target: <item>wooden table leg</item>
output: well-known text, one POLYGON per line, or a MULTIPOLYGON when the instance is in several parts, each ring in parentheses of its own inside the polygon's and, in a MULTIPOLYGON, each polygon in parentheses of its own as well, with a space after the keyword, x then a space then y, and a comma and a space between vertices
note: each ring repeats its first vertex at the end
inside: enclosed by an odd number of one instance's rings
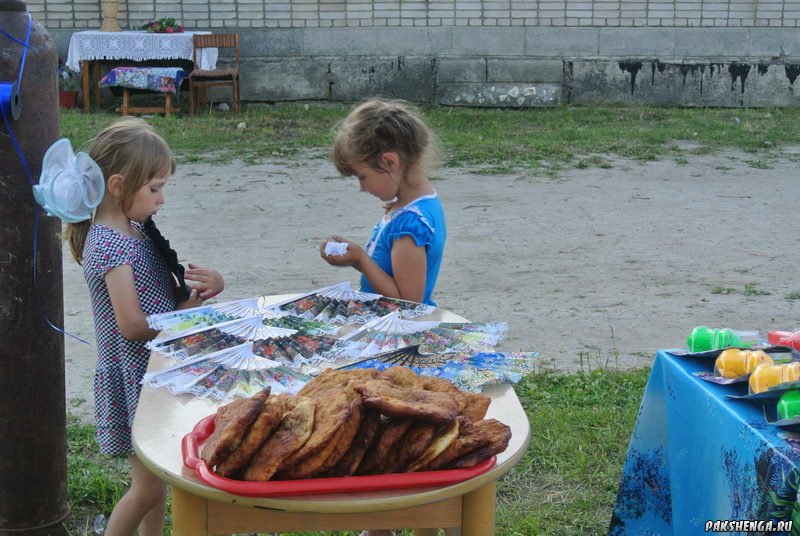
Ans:
POLYGON ((82 91, 83 107, 85 113, 88 113, 90 109, 89 86, 90 69, 90 65, 88 60, 83 60, 81 63, 82 91))
POLYGON ((207 500, 187 492, 179 488, 171 487, 172 495, 172 512, 173 528, 172 532, 173 536, 204 536, 208 534, 207 529, 207 519, 208 515, 207 506, 207 500))
POLYGON ((95 100, 96 105, 100 105, 101 101, 101 93, 99 85, 101 65, 99 61, 95 60, 93 63, 93 79, 92 83, 94 88, 95 100))
POLYGON ((493 482, 489 484, 463 496, 462 507, 462 536, 493 536, 495 532, 496 485, 497 484, 493 482))
POLYGON ((130 101, 130 93, 128 88, 124 86, 123 91, 123 98, 121 110, 121 114, 124 116, 129 115, 130 101))

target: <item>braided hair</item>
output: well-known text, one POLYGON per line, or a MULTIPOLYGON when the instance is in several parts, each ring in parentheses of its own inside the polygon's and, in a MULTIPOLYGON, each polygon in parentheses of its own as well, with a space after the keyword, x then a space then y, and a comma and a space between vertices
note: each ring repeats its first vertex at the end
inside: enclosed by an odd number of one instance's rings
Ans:
POLYGON ((167 265, 168 268, 177 281, 177 287, 176 291, 178 299, 188 299, 190 292, 185 279, 185 267, 179 263, 176 251, 170 247, 170 243, 161 233, 156 226, 154 221, 151 216, 144 224, 144 232, 154 243, 157 250, 167 265))

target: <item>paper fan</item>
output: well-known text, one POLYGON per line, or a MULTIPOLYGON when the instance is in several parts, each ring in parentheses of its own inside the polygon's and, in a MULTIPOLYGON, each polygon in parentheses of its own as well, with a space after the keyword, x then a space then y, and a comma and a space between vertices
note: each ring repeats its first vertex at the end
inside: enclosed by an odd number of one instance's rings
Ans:
POLYGON ((397 311, 384 317, 371 322, 342 338, 340 356, 347 356, 351 358, 363 358, 409 346, 417 345, 420 353, 434 354, 439 353, 472 353, 493 348, 503 337, 507 330, 507 323, 446 323, 430 321, 416 321, 403 319, 397 311))
POLYGON ((354 290, 347 281, 342 283, 319 289, 279 304, 280 309, 308 320, 315 320, 344 325, 363 324, 379 318, 394 311, 402 311, 404 315, 410 318, 434 312, 435 307, 423 304, 387 298, 377 294, 366 293, 354 290))
POLYGON ((247 318, 236 319, 206 327, 200 327, 174 335, 157 338, 147 344, 149 348, 162 354, 180 360, 185 360, 195 356, 209 353, 238 345, 248 341, 273 337, 282 337, 297 333, 293 330, 263 325, 263 314, 247 318))
POLYGON ((156 388, 167 388, 174 394, 188 393, 200 397, 209 397, 220 400, 228 400, 236 396, 248 397, 269 386, 273 394, 286 393, 296 394, 311 377, 286 368, 276 362, 253 353, 252 343, 245 343, 238 346, 209 354, 157 371, 146 373, 141 383, 156 388))
POLYGON ((471 354, 421 354, 417 345, 391 352, 377 355, 340 368, 374 368, 381 370, 394 366, 405 366, 422 376, 433 376, 447 379, 462 390, 480 391, 484 385, 503 382, 517 382, 526 375, 534 371, 539 358, 539 352, 482 352, 471 354))
POLYGON ((281 316, 276 307, 266 305, 266 296, 261 296, 225 302, 148 316, 147 320, 150 328, 172 334, 182 333, 198 328, 209 326, 236 319, 250 317, 256 315, 281 316))
POLYGON ((270 318, 265 317, 262 321, 264 325, 275 327, 295 330, 300 333, 311 335, 335 335, 340 330, 340 326, 337 326, 331 323, 306 319, 289 314, 282 316, 277 316, 270 318))
POLYGON ((286 337, 261 339, 253 342, 253 353, 277 361, 284 365, 302 370, 313 369, 320 363, 332 360, 331 349, 335 347, 338 341, 334 338, 296 333, 286 337))

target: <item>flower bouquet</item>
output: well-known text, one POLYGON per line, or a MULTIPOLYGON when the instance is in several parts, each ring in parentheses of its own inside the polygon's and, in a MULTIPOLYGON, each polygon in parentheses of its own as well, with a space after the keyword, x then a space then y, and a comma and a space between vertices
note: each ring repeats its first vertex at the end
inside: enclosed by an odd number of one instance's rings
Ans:
POLYGON ((183 26, 176 22, 175 18, 171 17, 165 17, 144 23, 139 29, 154 33, 179 33, 183 32, 183 26))

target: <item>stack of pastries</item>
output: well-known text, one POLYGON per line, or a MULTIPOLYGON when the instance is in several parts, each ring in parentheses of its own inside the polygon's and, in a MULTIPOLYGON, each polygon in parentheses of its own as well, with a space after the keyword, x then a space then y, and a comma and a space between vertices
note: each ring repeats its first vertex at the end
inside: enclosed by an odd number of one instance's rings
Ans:
POLYGON ((297 395, 280 394, 270 396, 269 389, 218 408, 214 429, 202 448, 201 457, 219 476, 248 481, 286 480, 409 472, 472 467, 507 448, 511 435, 510 427, 496 420, 484 418, 491 400, 485 395, 462 391, 444 379, 418 376, 409 368, 393 367, 380 372, 373 369, 327 370, 307 383, 297 395))

